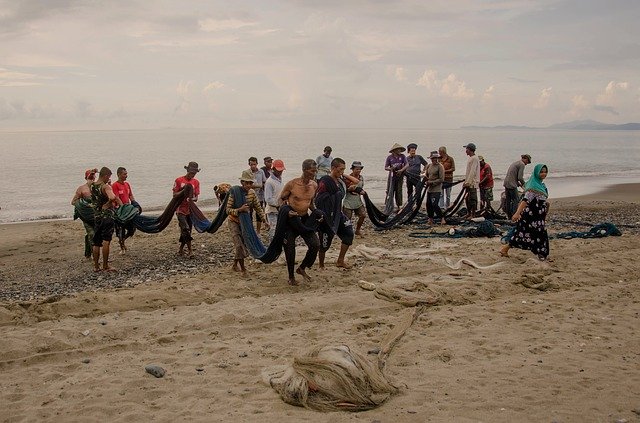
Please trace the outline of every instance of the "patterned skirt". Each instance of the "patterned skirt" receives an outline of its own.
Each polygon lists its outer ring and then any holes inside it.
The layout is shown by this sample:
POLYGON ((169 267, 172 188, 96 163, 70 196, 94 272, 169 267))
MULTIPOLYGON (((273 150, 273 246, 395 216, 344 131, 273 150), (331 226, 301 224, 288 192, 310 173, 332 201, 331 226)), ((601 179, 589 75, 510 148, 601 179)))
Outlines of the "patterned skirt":
POLYGON ((529 202, 523 211, 519 220, 514 234, 509 242, 509 246, 517 248, 531 251, 541 259, 545 259, 549 254, 549 240, 545 225, 545 221, 547 210, 547 202, 541 199, 536 198, 529 202))

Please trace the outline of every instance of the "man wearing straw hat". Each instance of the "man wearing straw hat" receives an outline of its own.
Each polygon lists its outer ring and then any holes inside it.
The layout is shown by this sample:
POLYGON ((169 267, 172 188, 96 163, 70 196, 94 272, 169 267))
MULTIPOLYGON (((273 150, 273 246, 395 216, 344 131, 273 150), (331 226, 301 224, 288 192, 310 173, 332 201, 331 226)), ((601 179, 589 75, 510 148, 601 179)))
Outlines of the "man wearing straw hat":
POLYGON ((176 213, 180 230, 180 236, 179 240, 180 244, 178 255, 184 255, 184 247, 187 246, 187 256, 193 259, 192 244, 192 224, 191 215, 189 204, 190 201, 196 202, 200 193, 200 183, 194 176, 201 170, 198 166, 198 162, 191 162, 183 168, 188 172, 183 176, 179 177, 175 180, 173 188, 173 197, 177 196, 187 184, 193 186, 193 196, 184 200, 177 208, 176 213))
POLYGON ((246 271, 244 259, 250 255, 242 238, 239 216, 240 213, 247 213, 254 211, 261 221, 265 222, 265 229, 269 230, 269 224, 255 192, 252 188, 255 181, 253 173, 249 170, 244 170, 240 178, 241 188, 246 194, 245 198, 246 202, 238 207, 234 202, 234 196, 230 194, 227 204, 228 224, 232 237, 235 253, 232 270, 241 272, 246 277, 246 271))
POLYGON ((389 151, 390 154, 385 161, 385 170, 389 172, 391 180, 387 190, 388 203, 391 203, 390 198, 393 194, 396 206, 399 210, 403 202, 402 193, 402 184, 404 173, 408 166, 408 163, 406 157, 403 153, 406 149, 398 143, 394 143, 394 144, 389 151))

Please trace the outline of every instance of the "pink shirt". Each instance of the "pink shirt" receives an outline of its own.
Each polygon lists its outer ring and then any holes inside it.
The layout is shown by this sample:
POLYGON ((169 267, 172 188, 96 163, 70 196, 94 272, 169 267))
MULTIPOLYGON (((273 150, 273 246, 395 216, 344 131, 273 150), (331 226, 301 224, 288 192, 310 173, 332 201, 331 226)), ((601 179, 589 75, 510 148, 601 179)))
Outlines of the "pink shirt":
MULTIPOLYGON (((198 180, 194 178, 188 180, 185 176, 181 176, 176 179, 174 183, 173 189, 173 193, 181 191, 184 186, 188 184, 192 185, 194 190, 193 196, 195 197, 199 196, 200 192, 200 185, 198 180)), ((180 205, 175 213, 186 215, 190 214, 189 204, 186 198, 180 205)))
POLYGON ((131 204, 131 199, 132 191, 129 183, 125 181, 125 182, 121 183, 117 181, 111 184, 114 195, 121 200, 123 204, 131 204))

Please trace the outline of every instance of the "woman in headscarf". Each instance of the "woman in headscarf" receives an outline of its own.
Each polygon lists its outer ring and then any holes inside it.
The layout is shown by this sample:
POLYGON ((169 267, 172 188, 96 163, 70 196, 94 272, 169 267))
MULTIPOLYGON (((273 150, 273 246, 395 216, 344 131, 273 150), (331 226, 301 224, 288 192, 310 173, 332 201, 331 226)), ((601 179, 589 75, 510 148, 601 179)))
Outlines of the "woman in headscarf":
POLYGON ((533 251, 541 261, 551 261, 548 259, 549 251, 549 241, 545 223, 547 214, 549 210, 548 191, 544 181, 548 173, 548 169, 546 165, 542 164, 537 164, 534 169, 531 178, 526 182, 524 190, 524 195, 518 206, 517 210, 512 217, 512 221, 517 223, 516 229, 508 243, 501 248, 500 252, 502 256, 508 257, 508 250, 512 247, 533 251))

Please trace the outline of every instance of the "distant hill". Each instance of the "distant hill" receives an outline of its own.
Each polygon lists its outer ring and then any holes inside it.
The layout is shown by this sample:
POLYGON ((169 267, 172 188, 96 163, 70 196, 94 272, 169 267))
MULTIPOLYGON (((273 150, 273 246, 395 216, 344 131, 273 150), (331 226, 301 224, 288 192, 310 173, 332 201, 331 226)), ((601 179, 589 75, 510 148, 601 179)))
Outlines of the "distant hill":
POLYGON ((545 127, 533 127, 523 126, 505 125, 489 127, 483 126, 464 126, 460 129, 509 129, 513 130, 524 129, 553 129, 576 130, 640 130, 640 123, 610 124, 603 123, 591 120, 580 120, 555 124, 545 127))

